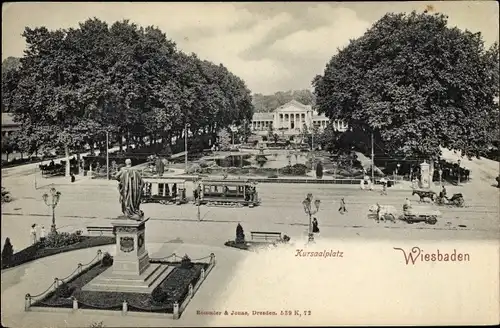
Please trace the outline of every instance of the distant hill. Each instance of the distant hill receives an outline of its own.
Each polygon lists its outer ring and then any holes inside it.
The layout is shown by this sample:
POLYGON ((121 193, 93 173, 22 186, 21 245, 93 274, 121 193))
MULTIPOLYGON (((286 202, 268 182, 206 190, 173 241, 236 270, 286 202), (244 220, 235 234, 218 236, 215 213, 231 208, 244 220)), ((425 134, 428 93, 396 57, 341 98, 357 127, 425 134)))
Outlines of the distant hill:
POLYGON ((270 112, 292 100, 296 100, 305 105, 314 105, 314 96, 310 90, 304 89, 306 90, 290 90, 285 92, 281 91, 271 95, 254 94, 252 97, 253 104, 256 112, 270 112))

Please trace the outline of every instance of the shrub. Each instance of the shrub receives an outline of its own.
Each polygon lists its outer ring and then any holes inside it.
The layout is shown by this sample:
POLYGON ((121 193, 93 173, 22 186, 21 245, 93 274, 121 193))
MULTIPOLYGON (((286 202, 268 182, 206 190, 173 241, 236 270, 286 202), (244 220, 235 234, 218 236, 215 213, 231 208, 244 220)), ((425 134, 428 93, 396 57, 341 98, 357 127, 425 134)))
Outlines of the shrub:
POLYGON ((316 176, 318 179, 322 179, 323 175, 323 164, 320 162, 318 162, 316 166, 316 176))
POLYGON ((306 165, 302 164, 295 164, 291 166, 289 165, 281 169, 280 168, 280 173, 284 175, 302 176, 306 175, 308 169, 306 165))
POLYGON ((158 287, 154 289, 151 295, 152 299, 154 303, 161 304, 166 302, 168 298, 168 293, 160 287, 158 287))
POLYGON ((206 168, 210 166, 208 162, 204 160, 200 160, 199 162, 199 166, 202 168, 206 168))
POLYGON ((50 233, 43 243, 43 246, 49 248, 57 248, 71 245, 77 243, 81 242, 83 240, 83 236, 76 234, 78 233, 72 233, 63 232, 59 233, 50 233))
POLYGON ((278 175, 276 174, 272 174, 267 177, 269 178, 274 178, 272 179, 277 178, 278 178, 278 175))
POLYGON ((103 258, 101 260, 101 266, 104 267, 108 267, 112 265, 113 265, 113 258, 107 251, 105 254, 104 252, 103 258))
POLYGON ((104 326, 102 321, 98 322, 95 322, 90 325, 89 328, 103 328, 104 326))
POLYGON ((11 201, 12 200, 10 194, 9 190, 8 192, 4 187, 1 187, 1 203, 6 203, 11 201))
POLYGON ((195 173, 199 173, 203 170, 200 169, 202 169, 200 165, 198 164, 193 164, 187 169, 186 173, 191 174, 195 173))
POLYGON ((236 229, 236 237, 235 242, 238 243, 244 243, 245 241, 245 237, 243 228, 239 222, 236 229))
POLYGON ((71 297, 73 290, 66 282, 63 282, 56 290, 56 295, 61 298, 67 298, 71 297))
POLYGON ((193 264, 191 260, 187 254, 182 258, 181 263, 181 268, 186 269, 190 269, 193 265, 193 264))
POLYGON ((10 241, 10 238, 7 237, 5 241, 4 248, 3 248, 1 256, 2 256, 2 267, 6 267, 10 265, 12 259, 13 253, 13 247, 10 241))

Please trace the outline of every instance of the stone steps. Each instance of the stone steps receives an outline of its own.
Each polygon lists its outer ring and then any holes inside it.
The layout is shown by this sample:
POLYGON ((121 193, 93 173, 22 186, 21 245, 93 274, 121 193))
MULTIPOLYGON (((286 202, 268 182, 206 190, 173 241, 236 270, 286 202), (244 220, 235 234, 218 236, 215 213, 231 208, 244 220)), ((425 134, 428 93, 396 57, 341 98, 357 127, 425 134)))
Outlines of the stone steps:
POLYGON ((171 273, 175 266, 168 266, 167 264, 159 263, 151 263, 149 267, 139 276, 130 276, 113 274, 112 267, 93 280, 81 289, 85 291, 98 291, 121 292, 150 293, 171 273))

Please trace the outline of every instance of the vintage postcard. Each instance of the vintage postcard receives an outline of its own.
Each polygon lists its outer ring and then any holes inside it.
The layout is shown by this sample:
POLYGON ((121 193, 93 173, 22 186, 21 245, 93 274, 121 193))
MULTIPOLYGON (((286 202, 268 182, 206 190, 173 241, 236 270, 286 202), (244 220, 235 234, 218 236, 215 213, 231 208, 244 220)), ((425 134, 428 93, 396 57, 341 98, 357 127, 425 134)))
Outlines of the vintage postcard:
POLYGON ((144 327, 450 325, 500 324, 499 244, 500 236, 499 7, 496 1, 427 1, 423 2, 40 2, 10 2, 2 6, 1 322, 4 327, 144 327))

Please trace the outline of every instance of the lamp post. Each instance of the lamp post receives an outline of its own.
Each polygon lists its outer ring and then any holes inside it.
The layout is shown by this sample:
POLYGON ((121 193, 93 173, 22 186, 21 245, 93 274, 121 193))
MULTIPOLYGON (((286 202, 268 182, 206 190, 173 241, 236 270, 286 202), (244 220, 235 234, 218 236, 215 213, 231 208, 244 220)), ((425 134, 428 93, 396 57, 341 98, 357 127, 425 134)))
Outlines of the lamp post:
POLYGON ((106 166, 107 180, 109 180, 109 133, 110 132, 106 131, 106 166))
POLYGON ((461 161, 462 160, 458 159, 458 173, 457 171, 458 181, 457 186, 460 185, 460 167, 461 161))
POLYGON ((52 218, 51 233, 57 233, 55 221, 55 208, 57 205, 59 201, 61 193, 54 188, 51 188, 50 191, 51 200, 49 203, 49 194, 46 193, 42 196, 44 201, 46 205, 52 208, 52 218))
POLYGON ((401 164, 399 163, 397 163, 396 172, 396 178, 397 178, 399 170, 401 164))
POLYGON ((313 203, 313 196, 310 192, 306 197, 302 203, 304 208, 305 213, 308 215, 309 219, 308 240, 308 242, 313 242, 314 240, 314 236, 312 230, 312 215, 316 214, 319 210, 320 204, 321 201, 319 199, 315 199, 313 203), (313 207, 314 204, 314 209, 313 207))
POLYGON ((188 136, 187 136, 189 124, 187 123, 185 123, 185 133, 184 131, 185 137, 185 156, 185 169, 187 173, 188 167, 188 152, 187 148, 188 142, 188 136))
POLYGON ((439 174, 439 178, 440 186, 442 189, 442 172, 443 172, 441 167, 440 166, 438 172, 439 174))

